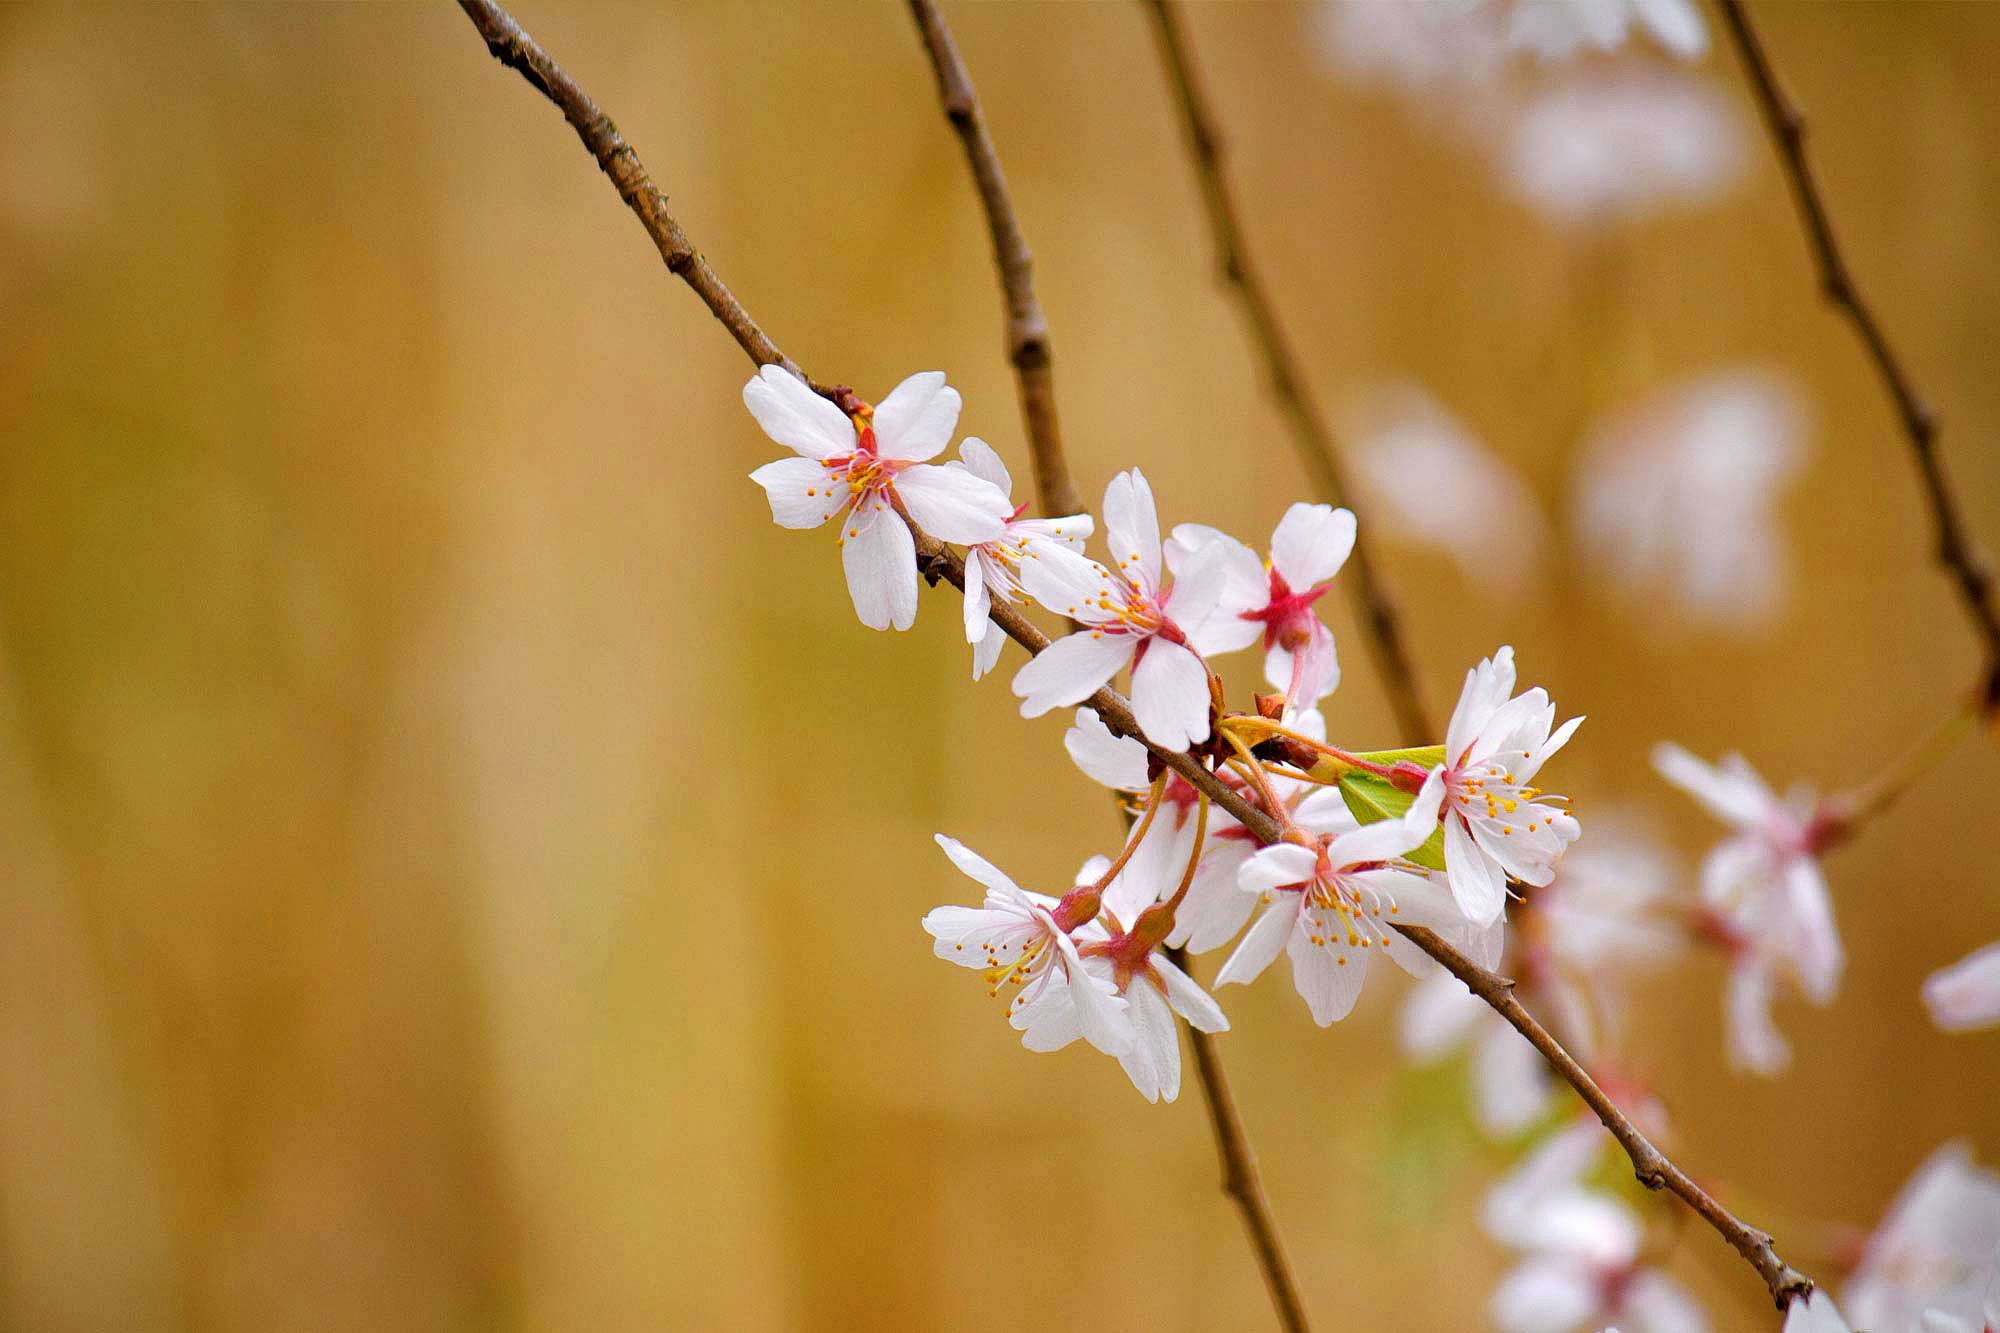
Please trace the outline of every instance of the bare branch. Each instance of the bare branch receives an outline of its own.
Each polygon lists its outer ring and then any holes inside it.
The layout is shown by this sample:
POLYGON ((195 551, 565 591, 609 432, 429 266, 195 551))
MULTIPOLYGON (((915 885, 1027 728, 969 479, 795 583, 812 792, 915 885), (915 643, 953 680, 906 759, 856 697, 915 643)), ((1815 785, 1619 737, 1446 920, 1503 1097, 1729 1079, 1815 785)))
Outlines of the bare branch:
POLYGON ((1069 471, 1061 442, 1053 384, 1051 349, 1047 324, 1033 288, 1031 258, 972 81, 934 0, 910 0, 910 7, 936 76, 941 105, 947 120, 960 139, 977 186, 992 241, 1001 287, 1007 305, 1006 348, 1017 375, 1025 430, 1034 468, 1037 499, 1043 515, 1058 516, 1087 512, 1069 471))
POLYGON ((1938 420, 1917 392, 1901 358, 1890 343, 1876 315, 1855 282, 1838 241, 1816 177, 1805 151, 1806 125, 1802 114, 1783 88, 1742 0, 1720 0, 1722 14, 1747 71, 1755 99, 1774 144, 1815 264, 1824 295, 1851 322, 1890 397, 1912 453, 1935 524, 1936 557, 1953 583, 1985 647, 1986 673, 1981 709, 1989 712, 2000 705, 2000 612, 1994 605, 1992 576, 1973 548, 1938 452, 1938 420))
MULTIPOLYGON (((495 53, 559 106, 657 243, 670 268, 689 283, 755 362, 780 365, 806 379, 747 314, 694 251, 636 157, 601 112, 504 11, 488 0, 459 0, 495 53)), ((1780 1306, 1811 1289, 1811 1282, 1778 1258, 1767 1235, 1737 1220, 1649 1142, 1566 1051, 1512 996, 1512 983, 1472 962, 1439 937, 1419 928, 1398 927, 1524 1034, 1603 1121, 1630 1158, 1641 1182, 1670 1190, 1730 1242, 1761 1275, 1780 1306)), ((1254 1161, 1211 1049, 1198 1039, 1195 1048, 1231 1193, 1242 1206, 1282 1316, 1285 1303, 1273 1275, 1290 1276, 1271 1230, 1268 1241, 1259 1229, 1269 1227, 1269 1209, 1255 1180, 1254 1161)), ((1139 739, 1161 761, 1237 819, 1263 843, 1277 842, 1284 831, 1270 814, 1248 802, 1190 754, 1164 751, 1146 740, 1127 700, 1107 687, 1087 701, 1113 731, 1139 739)), ((964 563, 956 553, 912 524, 920 569, 928 579, 963 587, 964 563)), ((1050 642, 1016 607, 995 603, 992 621, 1032 655, 1050 642)), ((1287 1314, 1287 1327, 1303 1328, 1303 1316, 1287 1314)))
MULTIPOLYGON (((1224 169, 1222 143, 1174 10, 1166 0, 1146 0, 1156 24, 1162 58, 1175 95, 1213 236, 1219 273, 1238 298, 1301 459, 1322 499, 1354 510, 1353 493, 1331 430, 1310 393, 1296 356, 1281 327, 1274 304, 1244 242, 1240 216, 1224 169)), ((1414 666, 1403 640, 1394 601, 1373 560, 1368 526, 1359 525, 1351 557, 1352 589, 1404 742, 1418 744, 1439 738, 1423 701, 1414 666)))

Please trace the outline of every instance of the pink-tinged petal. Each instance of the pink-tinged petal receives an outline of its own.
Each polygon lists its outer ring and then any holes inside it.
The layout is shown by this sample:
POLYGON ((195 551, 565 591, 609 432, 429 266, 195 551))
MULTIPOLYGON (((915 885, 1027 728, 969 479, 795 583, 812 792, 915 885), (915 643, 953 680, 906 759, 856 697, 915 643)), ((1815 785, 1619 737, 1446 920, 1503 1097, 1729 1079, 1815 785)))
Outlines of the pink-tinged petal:
POLYGON ((1372 950, 1347 949, 1330 943, 1315 944, 1303 929, 1290 932, 1287 944, 1295 988, 1305 1001, 1316 1023, 1323 1027, 1345 1017, 1352 1009, 1362 989, 1372 950))
POLYGON ((1619 1313, 1625 1324, 1640 1333, 1708 1333, 1709 1324, 1700 1307, 1680 1284, 1653 1269, 1640 1269, 1631 1279, 1624 1291, 1619 1313))
POLYGON ((899 517, 878 502, 869 502, 866 511, 850 514, 841 550, 847 584, 859 619, 872 630, 907 630, 913 623, 917 605, 918 583, 913 535, 899 517))
POLYGON ((1156 637, 1133 669, 1132 702, 1134 714, 1147 738, 1165 749, 1177 752, 1209 736, 1210 695, 1207 671, 1192 651, 1156 637))
POLYGON ((1676 744, 1662 741, 1653 750, 1652 761, 1661 776, 1693 797, 1722 822, 1743 826, 1760 826, 1777 804, 1775 796, 1739 756, 1727 755, 1720 766, 1712 767, 1676 744))
POLYGON ((1923 983, 1922 996, 1935 1024, 1942 1030, 1954 1032, 1974 1030, 2000 1023, 2000 942, 1986 946, 1953 965, 1933 973, 1923 983))
POLYGON ((1507 1275, 1494 1290, 1488 1310, 1499 1333, 1572 1333, 1600 1310, 1595 1278, 1586 1266, 1561 1257, 1530 1258, 1507 1275))
POLYGON ((822 459, 853 450, 857 440, 851 421, 838 408, 777 365, 766 365, 744 386, 743 401, 769 437, 808 459, 822 459))
POLYGON ((992 484, 1005 496, 1011 497, 1011 477, 1001 457, 992 447, 977 437, 968 437, 960 444, 959 453, 963 466, 975 476, 992 484))
POLYGON ((1295 894, 1275 894, 1270 905, 1244 936, 1233 953, 1217 973, 1216 986, 1253 982, 1282 952, 1298 918, 1299 896, 1295 894))
POLYGON ((1770 1012, 1772 979, 1767 967, 1751 964, 1731 967, 1726 992, 1726 1042, 1731 1065, 1758 1074, 1772 1075, 1784 1069, 1790 1062, 1790 1046, 1773 1024, 1770 1012))
POLYGON ((985 636, 973 646, 973 680, 978 681, 994 667, 1009 637, 996 626, 990 628, 985 636))
POLYGON ((1473 923, 1484 926, 1500 918, 1505 906, 1505 880, 1499 869, 1479 848, 1458 817, 1448 817, 1444 824, 1444 851, 1449 887, 1460 908, 1473 923))
POLYGON ((1295 843, 1283 842, 1260 849, 1238 871, 1237 882, 1239 890, 1248 894, 1268 893, 1286 885, 1301 883, 1312 877, 1316 863, 1316 853, 1295 843))
POLYGON ((1163 1098, 1171 1103, 1177 1097, 1180 1077, 1179 1042, 1171 1011, 1160 992, 1139 978, 1131 987, 1128 995, 1136 1037, 1127 1053, 1120 1056, 1120 1063, 1137 1090, 1152 1104, 1163 1098))
POLYGON ((1501 1136, 1513 1135, 1543 1117, 1552 1095, 1542 1057, 1526 1039, 1495 1016, 1474 1046, 1473 1079, 1480 1121, 1489 1132, 1501 1136))
POLYGON ((1122 928, 1130 928, 1143 910, 1173 891, 1193 850, 1194 826, 1192 820, 1176 829, 1164 820, 1156 820, 1119 874, 1103 892, 1102 905, 1122 928))
POLYGON ((1490 1012, 1485 1003, 1448 972, 1437 970, 1413 986, 1402 1010, 1399 1033, 1403 1051, 1419 1064, 1430 1064, 1465 1042, 1477 1023, 1490 1012))
POLYGON ((1164 605, 1167 615, 1181 628, 1196 651, 1207 654, 1235 651, 1253 644, 1263 631, 1261 622, 1244 618, 1244 613, 1260 609, 1268 603, 1269 585, 1260 561, 1248 547, 1219 532, 1176 572, 1176 581, 1164 605))
POLYGON ((938 540, 969 545, 999 540, 1005 536, 1007 517, 1011 510, 1005 492, 963 469, 919 464, 906 468, 897 477, 894 488, 918 526, 938 540))
POLYGON ((1056 943, 1061 956, 1060 965, 1066 968, 1082 1034, 1096 1048, 1115 1057, 1122 1057, 1135 1041, 1135 1016, 1129 1011, 1127 999, 1118 995, 1109 978, 1082 960, 1070 936, 1058 934, 1056 943))
POLYGON ((1493 715, 1507 700, 1512 693, 1516 677, 1512 648, 1504 645, 1491 659, 1486 659, 1470 670, 1447 728, 1447 759, 1455 763, 1483 731, 1493 715))
POLYGON ((1256 895, 1242 891, 1237 884, 1238 872, 1250 854, 1250 847, 1235 839, 1212 844, 1204 854, 1188 895, 1176 915, 1175 927, 1166 942, 1198 954, 1220 947, 1240 932, 1257 902, 1256 895))
POLYGON ((1346 508, 1335 509, 1325 504, 1294 503, 1286 512, 1274 531, 1271 542, 1272 565, 1295 592, 1303 592, 1334 577, 1348 559, 1356 536, 1356 519, 1346 508))
POLYGON ((1268 682, 1279 690, 1291 691, 1294 703, 1318 700, 1333 692, 1340 682, 1341 674, 1336 646, 1332 634, 1317 617, 1308 612, 1308 639, 1300 654, 1304 661, 1295 667, 1293 653, 1281 642, 1274 642, 1267 652, 1265 662, 1265 675, 1268 682), (1298 677, 1294 689, 1294 671, 1298 677))
POLYGON ((1113 677, 1130 659, 1133 644, 1130 638, 1085 630, 1062 637, 1022 666, 1012 681, 1012 691, 1022 699, 1021 712, 1024 717, 1039 716, 1053 708, 1081 703, 1113 677))
POLYGON ((849 496, 846 487, 832 483, 823 464, 808 458, 799 457, 776 460, 758 467, 749 478, 765 489, 774 522, 785 528, 799 530, 819 527, 843 505, 849 496))
POLYGON ((1170 961, 1156 954, 1150 960, 1151 969, 1163 981, 1167 1000, 1172 1009, 1199 1031, 1212 1034, 1229 1030, 1228 1020, 1211 996, 1180 968, 1170 961))
POLYGON ((1837 990, 1844 963, 1844 951, 1833 916, 1826 882, 1816 860, 1806 856, 1794 857, 1785 867, 1784 882, 1787 909, 1793 930, 1792 957, 1802 992, 1817 1006, 1829 1003, 1837 990))
POLYGON ((1832 1298, 1825 1289, 1816 1287, 1806 1298, 1793 1300, 1787 1312, 1781 1333, 1854 1333, 1832 1298))
POLYGON ((1032 549, 1019 564, 1023 588, 1035 602, 1059 615, 1091 624, 1117 619, 1117 610, 1106 610, 1100 603, 1107 599, 1122 607, 1123 593, 1104 566, 1073 549, 1052 544, 1032 549))
POLYGON ((962 407, 959 392, 947 385, 944 372, 933 371, 917 373, 905 379, 875 408, 873 420, 878 456, 890 461, 926 461, 944 450, 950 441, 962 407))
POLYGON ((956 867, 963 873, 990 890, 1004 894, 1020 894, 1021 890, 1013 880, 990 862, 955 839, 940 833, 933 836, 934 840, 956 867))
POLYGON ((985 561, 975 552, 969 552, 964 564, 963 612, 966 641, 973 644, 979 643, 992 627, 990 619, 992 600, 986 586, 985 561))
POLYGON ((1116 790, 1134 792, 1146 790, 1151 784, 1147 775, 1149 754, 1138 740, 1115 735, 1091 709, 1079 709, 1073 726, 1065 736, 1065 748, 1076 766, 1094 781, 1116 790))
POLYGON ((1107 486, 1103 508, 1106 536, 1113 564, 1135 584, 1150 593, 1159 589, 1161 578, 1161 547, 1156 507, 1151 489, 1142 472, 1135 468, 1117 475, 1107 486))

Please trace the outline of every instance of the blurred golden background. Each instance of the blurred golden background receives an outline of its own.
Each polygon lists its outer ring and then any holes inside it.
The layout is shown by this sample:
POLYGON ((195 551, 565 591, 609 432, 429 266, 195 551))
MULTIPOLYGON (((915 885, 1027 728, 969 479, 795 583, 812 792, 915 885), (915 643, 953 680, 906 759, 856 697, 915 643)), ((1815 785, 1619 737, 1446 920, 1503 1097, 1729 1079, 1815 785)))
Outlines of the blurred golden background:
MULTIPOLYGON (((972 893, 929 840, 946 829, 1031 884, 1056 884, 1119 836, 1110 802, 1063 758, 1064 714, 1023 723, 1001 671, 973 687, 954 599, 927 593, 913 633, 877 636, 854 623, 829 535, 778 531, 747 471, 775 454, 738 400, 749 364, 659 259, 557 114, 441 3, 419 6, 6 6, 0 24, 0 1015, 0 1310, 16 1329, 1269 1328, 1270 1310, 1219 1177, 1198 1090, 1153 1108, 1096 1052, 1025 1053, 973 982, 932 959, 919 916, 972 893)), ((1582 812, 1647 807, 1691 871, 1714 828, 1646 764, 1656 739, 1746 753, 1775 783, 1855 784, 1940 718, 1976 672, 1977 646, 1941 576, 1905 447, 1852 334, 1826 308, 1730 51, 1674 70, 1713 92, 1741 136, 1737 178, 1698 206, 1575 225, 1536 209, 1422 99, 1329 58, 1322 14, 1264 4, 1188 14, 1257 248, 1320 397, 1346 422, 1373 385, 1417 382, 1522 478, 1557 535, 1516 593, 1414 540, 1382 547, 1439 715, 1467 666, 1505 641, 1583 730, 1554 768, 1582 812), (1776 510, 1792 576, 1774 613, 1722 628, 1598 580, 1567 535, 1570 477, 1589 424, 1670 382, 1745 363, 1785 377, 1803 402, 1805 463, 1776 510)), ((877 397, 910 371, 942 367, 966 395, 963 422, 1027 475, 985 231, 913 29, 899 6, 529 5, 516 16, 621 124, 726 282, 803 366, 877 397)), ((1306 484, 1210 254, 1148 22, 1134 4, 953 6, 1037 261, 1070 457, 1090 499, 1119 468, 1144 466, 1167 521, 1206 520, 1257 543, 1306 484)), ((1972 739, 1827 866, 1851 961, 1833 1006, 1779 1005, 1797 1062, 1772 1081, 1724 1065, 1717 960, 1694 955, 1641 989, 1633 1050, 1676 1116, 1678 1157, 1814 1273, 1944 1139, 2000 1156, 2000 1036, 1936 1032, 1916 998, 1921 978, 2000 934, 1992 745, 1972 739)), ((1945 422, 1944 448, 1976 535, 2000 541, 2000 245, 2000 11, 1980 4, 1759 5, 1774 59, 1813 119, 1812 146, 1857 271, 1945 422)), ((1219 995, 1235 1026, 1221 1046, 1312 1308, 1325 1328, 1474 1328, 1509 1256, 1477 1227, 1479 1196, 1505 1159, 1472 1143, 1394 1045, 1399 983, 1373 986, 1349 1021, 1316 1029, 1281 972, 1219 995)), ((1692 1222, 1668 1258, 1725 1330, 1775 1326, 1754 1275, 1692 1222)), ((1350 604, 1324 600, 1347 670, 1326 711, 1333 735, 1364 747, 1397 741, 1350 604)))

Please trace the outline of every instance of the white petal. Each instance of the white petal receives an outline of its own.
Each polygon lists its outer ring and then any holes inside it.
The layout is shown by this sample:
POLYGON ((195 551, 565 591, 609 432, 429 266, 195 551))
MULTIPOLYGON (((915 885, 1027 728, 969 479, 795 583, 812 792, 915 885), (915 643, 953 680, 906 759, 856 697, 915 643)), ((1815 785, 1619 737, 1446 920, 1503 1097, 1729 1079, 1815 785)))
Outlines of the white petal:
POLYGON ((934 840, 959 870, 988 889, 1004 893, 1020 893, 1018 886, 1012 879, 983 857, 947 835, 941 833, 934 835, 934 840))
POLYGON ((968 437, 960 444, 959 453, 964 467, 978 477, 992 484, 1006 496, 1011 497, 1011 476, 997 451, 977 437, 968 437))
POLYGON ((1474 1085, 1482 1124, 1492 1135, 1507 1136, 1527 1128, 1542 1116, 1552 1097, 1543 1058, 1526 1039, 1496 1016, 1474 1047, 1474 1085))
POLYGON ((1719 767, 1710 766, 1675 743, 1661 741, 1653 750, 1652 761, 1660 775, 1692 796, 1723 822, 1747 826, 1760 825, 1778 802, 1768 788, 1739 756, 1727 755, 1719 767))
MULTIPOLYGON (((1176 574, 1176 581, 1164 606, 1168 616, 1180 627, 1196 650, 1206 655, 1234 651, 1252 644, 1264 630, 1261 622, 1244 618, 1244 613, 1263 608, 1269 601, 1269 582, 1255 552, 1233 538, 1211 529, 1212 535, 1176 574)), ((1182 525, 1175 530, 1177 535, 1197 525, 1182 525)))
POLYGON ((919 464, 905 469, 897 476, 894 489, 920 528, 942 541, 970 544, 995 541, 1004 537, 1011 508, 1003 491, 963 469, 919 464))
POLYGON ((1239 870, 1237 880, 1239 889, 1248 894, 1258 894, 1276 890, 1285 885, 1301 883, 1311 878, 1316 862, 1316 853, 1295 843, 1283 842, 1260 849, 1239 870))
POLYGON ((1161 578, 1161 547, 1156 507, 1151 489, 1142 472, 1135 468, 1118 474, 1107 486, 1103 508, 1106 535, 1114 566, 1125 572, 1130 580, 1150 592, 1159 589, 1161 578))
POLYGON ((1444 849, 1448 880, 1453 896, 1467 917, 1476 924, 1485 925, 1497 920, 1503 912, 1505 903, 1505 881, 1499 869, 1474 842, 1461 819, 1454 816, 1445 820, 1444 849))
POLYGON ((1325 504, 1295 503, 1289 508, 1274 531, 1271 542, 1272 564, 1294 592, 1302 593, 1333 578, 1347 560, 1355 541, 1356 519, 1346 508, 1335 509, 1325 504))
POLYGON ((751 479, 765 489, 774 521, 781 527, 798 530, 816 528, 833 515, 847 499, 846 487, 832 484, 823 465, 815 460, 800 457, 777 460, 763 465, 749 474, 751 479))
POLYGON ((1101 688, 1131 657, 1132 639, 1085 629, 1058 640, 1024 664, 1012 681, 1012 691, 1023 700, 1021 710, 1023 717, 1036 717, 1052 708, 1080 703, 1101 688))
POLYGON ((1212 1034, 1228 1030, 1229 1024, 1226 1017, 1211 996, 1179 967, 1157 954, 1150 959, 1152 969, 1162 980, 1166 988, 1166 998, 1173 1009, 1199 1031, 1212 1034))
POLYGON ((1132 703, 1134 714, 1149 740, 1165 749, 1177 752, 1209 736, 1210 689, 1208 673, 1198 658, 1186 648, 1155 637, 1133 670, 1132 703))
POLYGON ((1086 708, 1077 711, 1074 725, 1065 736, 1065 748, 1077 767, 1096 782, 1113 789, 1134 792, 1146 790, 1150 784, 1147 774, 1149 756, 1144 746, 1132 738, 1115 735, 1094 711, 1086 708))
POLYGON ((1512 693, 1516 677, 1511 646, 1502 646, 1491 659, 1486 659, 1470 670, 1447 728, 1447 759, 1454 762, 1460 759, 1512 693))
POLYGON ((1115 617, 1116 612, 1103 610, 1097 603, 1103 598, 1122 603, 1123 589, 1116 586, 1110 572, 1097 562, 1066 546, 1049 545, 1032 549, 1020 563, 1021 580, 1025 591, 1035 602, 1060 615, 1093 624, 1115 617))
POLYGON ((973 680, 979 680, 990 671, 997 661, 1008 639, 1007 635, 996 626, 990 628, 986 635, 973 647, 973 680))
POLYGON ((1117 994, 1110 980, 1082 962, 1070 937, 1058 934, 1055 941, 1069 970, 1071 994, 1076 1006, 1079 1025, 1083 1035, 1094 1046, 1107 1054, 1122 1056, 1135 1040, 1134 1016, 1129 1013, 1126 1000, 1117 994))
POLYGON ((766 365, 744 386, 743 401, 769 437, 809 459, 822 459, 854 450, 857 438, 852 424, 841 410, 777 365, 766 365))
POLYGON ((1770 1014, 1771 976, 1767 968, 1753 964, 1731 967, 1726 994, 1727 1016, 1727 1048, 1732 1065, 1752 1072, 1769 1075, 1781 1071, 1790 1061, 1790 1046, 1775 1027, 1770 1014))
POLYGON ((1826 1289, 1817 1287, 1804 1299, 1794 1299, 1786 1315, 1782 1333, 1854 1333, 1826 1289))
POLYGON ((1494 1323, 1501 1333, 1569 1333, 1598 1311, 1597 1287, 1589 1271, 1582 1265, 1555 1258, 1531 1258, 1508 1274, 1494 1291, 1489 1308, 1494 1323))
POLYGON ((1275 894, 1268 908, 1239 943, 1236 949, 1218 972, 1216 986, 1254 981, 1283 950, 1298 916, 1299 896, 1295 894, 1275 894))
POLYGON ((871 501, 865 513, 850 514, 841 550, 847 583, 858 617, 868 628, 907 630, 914 621, 918 592, 914 539, 905 523, 884 505, 878 508, 871 501))
POLYGON ((1349 949, 1343 941, 1314 944, 1302 928, 1291 931, 1287 944, 1295 987, 1306 1002, 1316 1023, 1324 1027, 1346 1016, 1352 1009, 1361 991, 1372 950, 1349 949))
POLYGON ((1412 988, 1403 1008, 1399 1030, 1403 1051, 1419 1063, 1431 1063, 1465 1041, 1471 1030, 1489 1011, 1486 1004, 1450 973, 1438 969, 1412 988))
POLYGON ((1620 1306, 1621 1317, 1639 1333, 1708 1333, 1708 1322, 1700 1307, 1680 1284, 1651 1269, 1640 1269, 1626 1286, 1620 1306))
POLYGON ((1968 1031, 2000 1023, 2000 943, 1987 945, 1954 965, 1931 974, 1922 984, 1922 997, 1937 1026, 1946 1031, 1968 1031))
POLYGON ((944 372, 932 371, 915 374, 905 379, 875 408, 873 420, 878 457, 896 461, 923 461, 932 458, 948 445, 962 408, 959 392, 947 385, 944 372))
POLYGON ((1136 1088, 1151 1103, 1163 1098, 1171 1102, 1177 1096, 1179 1081, 1179 1054, 1178 1035, 1171 1012, 1163 996, 1142 980, 1137 980, 1131 989, 1129 999, 1136 1036, 1130 1048, 1119 1060, 1136 1088))
POLYGON ((990 620, 991 597, 986 588, 985 562, 977 552, 968 552, 964 565, 963 613, 966 642, 978 644, 993 627, 990 620))

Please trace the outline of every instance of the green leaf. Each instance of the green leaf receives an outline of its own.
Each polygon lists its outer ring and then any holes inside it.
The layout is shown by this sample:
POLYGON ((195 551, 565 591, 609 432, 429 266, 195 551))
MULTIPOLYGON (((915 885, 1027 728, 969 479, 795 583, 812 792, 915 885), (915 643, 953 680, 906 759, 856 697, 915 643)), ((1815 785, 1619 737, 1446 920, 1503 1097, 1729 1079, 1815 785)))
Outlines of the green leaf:
POLYGON ((1446 749, 1443 744, 1429 746, 1369 752, 1355 752, 1356 757, 1389 767, 1406 760, 1427 769, 1436 767, 1445 762, 1446 749))
MULTIPOLYGON (((1388 781, 1360 771, 1350 771, 1340 776, 1339 787, 1344 801, 1359 824, 1366 824, 1401 817, 1413 803, 1414 795, 1398 788, 1388 781)), ((1441 826, 1418 848, 1405 854, 1405 859, 1430 869, 1441 870, 1445 869, 1441 826)))

